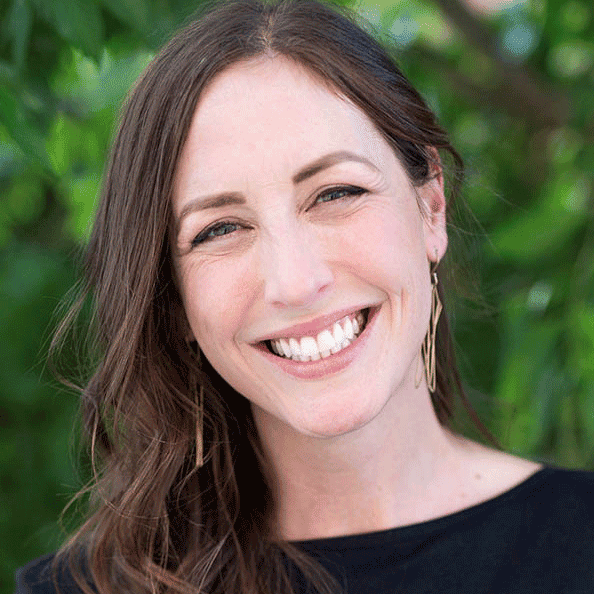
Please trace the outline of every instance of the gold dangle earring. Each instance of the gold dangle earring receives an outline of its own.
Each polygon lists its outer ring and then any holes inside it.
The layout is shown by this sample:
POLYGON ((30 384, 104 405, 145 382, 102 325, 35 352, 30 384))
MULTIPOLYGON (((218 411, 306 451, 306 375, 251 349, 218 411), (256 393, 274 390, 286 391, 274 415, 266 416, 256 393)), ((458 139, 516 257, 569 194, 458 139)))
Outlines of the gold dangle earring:
MULTIPOLYGON (((428 388, 431 393, 435 392, 436 388, 436 332, 439 318, 443 308, 438 291, 438 279, 436 271, 439 263, 436 251, 436 259, 432 266, 431 275, 432 292, 431 295, 431 308, 429 326, 421 347, 421 356, 423 360, 423 364, 425 376, 428 388)), ((418 388, 421 382, 418 372, 414 386, 418 388)))
POLYGON ((197 402, 196 425, 196 438, 195 436, 196 444, 196 467, 201 468, 204 462, 203 457, 203 417, 204 395, 203 393, 204 389, 202 385, 200 385, 200 389, 195 391, 198 402, 197 402))
MULTIPOLYGON (((198 388, 198 381, 192 372, 190 381, 191 385, 191 390, 194 396, 194 401, 196 405, 195 436, 196 459, 195 462, 196 468, 202 467, 204 462, 203 457, 203 421, 204 399, 204 389, 202 383, 198 388)), ((196 352, 191 344, 190 349, 195 357, 198 358, 198 352, 196 352)))

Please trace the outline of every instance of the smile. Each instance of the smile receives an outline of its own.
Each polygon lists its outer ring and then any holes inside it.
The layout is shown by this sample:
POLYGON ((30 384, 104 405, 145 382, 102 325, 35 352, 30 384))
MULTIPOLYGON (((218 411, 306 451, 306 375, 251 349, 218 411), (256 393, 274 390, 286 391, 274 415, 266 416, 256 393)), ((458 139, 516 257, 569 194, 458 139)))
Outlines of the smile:
POLYGON ((323 330, 315 336, 304 336, 300 338, 289 337, 264 341, 269 350, 280 357, 300 362, 316 361, 320 359, 329 357, 348 347, 363 331, 366 325, 369 312, 368 308, 343 318, 336 322, 330 327, 323 330))
MULTIPOLYGON (((370 340, 382 305, 378 305, 362 309, 334 321, 314 336, 310 335, 293 336, 277 337, 266 339, 253 345, 269 362, 284 372, 301 380, 317 380, 331 376, 345 370, 361 356, 370 340), (299 346, 299 360, 292 349, 299 346), (285 349, 289 349, 290 356, 285 355, 285 349)), ((296 333, 301 330, 297 326, 296 333)))

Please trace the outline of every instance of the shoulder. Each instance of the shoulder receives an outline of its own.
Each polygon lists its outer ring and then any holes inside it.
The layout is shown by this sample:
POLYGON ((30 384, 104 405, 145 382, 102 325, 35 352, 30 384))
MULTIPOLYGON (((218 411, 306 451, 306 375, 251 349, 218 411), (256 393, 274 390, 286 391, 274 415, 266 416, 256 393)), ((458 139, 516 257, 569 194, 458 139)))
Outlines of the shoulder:
POLYGON ((34 560, 17 570, 15 575, 16 585, 16 594, 35 593, 35 594, 50 593, 56 592, 52 582, 51 571, 51 567, 54 557, 53 553, 34 560))
POLYGON ((559 535, 576 524, 586 523, 594 528, 594 472, 590 471, 564 469, 527 460, 466 440, 458 440, 460 445, 456 476, 459 490, 459 510, 480 504, 492 502, 495 508, 523 508, 526 520, 533 519, 533 528, 538 524, 542 528, 559 523, 559 535))
POLYGON ((464 511, 456 524, 456 546, 470 541, 472 550, 467 550, 467 558, 478 566, 491 567, 494 583, 488 591, 522 593, 535 592, 548 593, 583 594, 594 591, 594 472, 537 465, 508 457, 492 456, 492 463, 483 465, 481 473, 489 485, 491 496, 478 505, 464 511))
POLYGON ((582 521, 589 520, 594 527, 594 472, 585 470, 574 470, 539 464, 500 452, 493 452, 490 462, 485 465, 483 479, 490 477, 483 482, 493 491, 493 495, 508 493, 516 496, 508 498, 510 502, 514 500, 523 500, 535 518, 543 514, 542 520, 552 521, 557 517, 566 522, 579 517, 582 521))
POLYGON ((577 527, 594 532, 594 472, 583 470, 573 470, 557 468, 549 466, 537 473, 531 483, 531 487, 527 494, 527 498, 534 517, 539 517, 546 514, 552 524, 556 520, 560 527, 577 527))
POLYGON ((517 525, 514 530, 515 534, 517 570, 516 580, 520 583, 531 587, 530 591, 579 593, 592 592, 594 588, 594 472, 546 467, 526 482, 523 488, 518 489, 517 497, 521 513, 517 517, 517 525))
POLYGON ((53 570, 54 554, 49 554, 34 560, 17 570, 15 575, 16 587, 15 594, 57 594, 56 583, 58 584, 60 594, 81 594, 82 590, 77 585, 69 570, 64 566, 59 567, 55 576, 53 570))

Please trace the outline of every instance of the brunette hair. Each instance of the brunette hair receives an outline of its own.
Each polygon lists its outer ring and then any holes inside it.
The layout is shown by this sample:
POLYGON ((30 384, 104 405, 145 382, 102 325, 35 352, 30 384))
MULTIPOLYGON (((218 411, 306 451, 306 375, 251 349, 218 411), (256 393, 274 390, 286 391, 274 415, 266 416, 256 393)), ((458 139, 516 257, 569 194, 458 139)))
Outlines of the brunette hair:
MULTIPOLYGON (((347 98, 366 113, 393 148, 415 186, 427 182, 441 165, 434 149, 451 162, 453 173, 450 200, 456 196, 463 174, 463 162, 429 108, 378 42, 344 11, 310 0, 282 0, 272 5, 254 0, 234 0, 216 5, 176 35, 152 61, 127 99, 105 174, 102 197, 85 258, 85 287, 78 307, 91 295, 94 315, 92 342, 97 351, 97 365, 82 392, 82 416, 91 447, 94 474, 88 518, 58 554, 56 564, 67 560, 82 588, 104 594, 119 592, 224 593, 277 594, 291 591, 290 558, 321 590, 333 586, 320 570, 292 545, 275 540, 272 527, 275 481, 262 453, 247 400, 233 390, 186 339, 188 328, 176 284, 170 244, 172 187, 177 165, 200 94, 227 66, 265 54, 280 55, 297 62, 335 92, 347 98), (195 418, 203 414, 204 466, 196 468, 195 418), (199 410, 196 394, 200 386, 204 392, 203 410, 199 410)), ((437 336, 437 389, 431 396, 439 422, 449 426, 457 397, 476 418, 464 395, 456 365, 446 316, 442 313, 437 336)), ((57 342, 65 336, 76 311, 60 329, 57 342)))

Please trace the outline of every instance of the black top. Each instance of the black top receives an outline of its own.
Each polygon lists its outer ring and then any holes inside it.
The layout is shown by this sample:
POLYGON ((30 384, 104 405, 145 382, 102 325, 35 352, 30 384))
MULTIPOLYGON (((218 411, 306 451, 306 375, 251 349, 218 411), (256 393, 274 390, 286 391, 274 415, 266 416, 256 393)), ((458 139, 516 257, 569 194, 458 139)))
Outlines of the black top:
MULTIPOLYGON (((339 580, 347 594, 594 594, 594 472, 564 470, 547 467, 541 470, 514 488, 494 498, 456 513, 433 520, 399 528, 365 534, 304 541, 296 544, 317 559, 339 580)), ((17 571, 17 593, 53 594, 55 591, 44 571, 52 557, 48 555, 17 571)), ((299 580, 300 594, 308 590, 299 580)))

